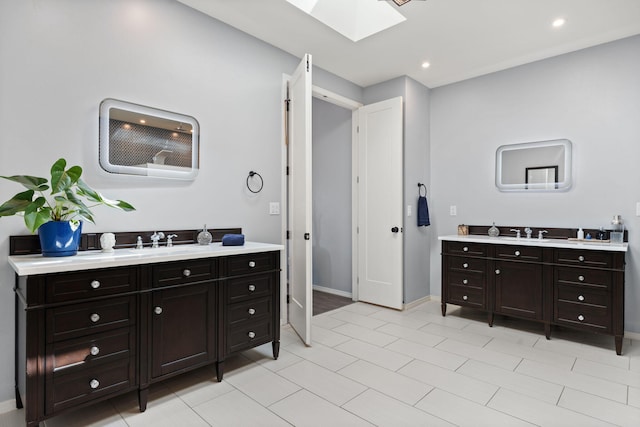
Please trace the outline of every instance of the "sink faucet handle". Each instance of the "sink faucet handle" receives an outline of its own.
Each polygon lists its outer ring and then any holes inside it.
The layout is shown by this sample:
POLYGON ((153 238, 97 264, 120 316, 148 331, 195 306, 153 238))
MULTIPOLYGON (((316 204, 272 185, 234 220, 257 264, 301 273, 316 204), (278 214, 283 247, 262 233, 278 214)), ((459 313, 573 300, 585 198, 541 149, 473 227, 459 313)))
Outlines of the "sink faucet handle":
POLYGON ((179 236, 176 235, 178 234, 170 234, 166 236, 167 240, 166 246, 168 247, 172 247, 173 246, 173 242, 172 239, 179 236))
POLYGON ((509 230, 516 233, 516 238, 520 238, 521 236, 521 231, 518 229, 511 229, 509 230))
POLYGON ((549 232, 546 230, 539 230, 538 235, 538 239, 542 239, 544 238, 544 234, 549 232))

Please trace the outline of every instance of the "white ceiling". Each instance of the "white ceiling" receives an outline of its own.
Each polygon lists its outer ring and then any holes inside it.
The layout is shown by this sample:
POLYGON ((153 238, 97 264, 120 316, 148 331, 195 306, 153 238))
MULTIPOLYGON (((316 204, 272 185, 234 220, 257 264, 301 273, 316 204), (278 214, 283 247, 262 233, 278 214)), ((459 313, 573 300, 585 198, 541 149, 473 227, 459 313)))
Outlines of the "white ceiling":
POLYGON ((397 10, 407 18, 405 22, 356 42, 352 42, 284 0, 179 0, 179 1, 298 57, 310 52, 315 65, 364 87, 400 76, 407 75, 429 87, 435 87, 630 36, 640 33, 640 0, 414 0, 397 10), (558 17, 564 17, 568 22, 561 28, 552 28, 552 21, 558 17), (420 66, 425 60, 432 64, 426 70, 420 66))

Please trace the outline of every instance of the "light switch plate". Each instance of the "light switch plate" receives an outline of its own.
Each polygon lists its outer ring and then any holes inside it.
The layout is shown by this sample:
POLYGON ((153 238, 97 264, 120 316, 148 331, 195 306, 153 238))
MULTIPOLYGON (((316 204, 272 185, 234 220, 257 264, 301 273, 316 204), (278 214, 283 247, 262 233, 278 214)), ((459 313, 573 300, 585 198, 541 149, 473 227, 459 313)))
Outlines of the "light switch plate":
POLYGON ((272 215, 279 215, 280 213, 280 206, 279 202, 270 202, 269 207, 269 214, 272 215))
POLYGON ((412 207, 411 205, 407 205, 407 217, 411 217, 412 213, 412 207))
POLYGON ((450 208, 450 216, 456 216, 457 214, 457 206, 455 205, 451 205, 450 208))

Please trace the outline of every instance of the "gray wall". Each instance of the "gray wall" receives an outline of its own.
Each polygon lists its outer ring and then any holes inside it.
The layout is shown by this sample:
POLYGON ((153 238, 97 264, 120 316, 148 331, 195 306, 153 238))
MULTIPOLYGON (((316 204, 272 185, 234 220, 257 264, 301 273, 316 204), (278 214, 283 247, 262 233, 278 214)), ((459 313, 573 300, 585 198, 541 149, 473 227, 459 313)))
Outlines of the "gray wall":
MULTIPOLYGON (((210 228, 241 226, 249 240, 280 243, 280 216, 269 216, 269 201, 281 201, 282 86, 283 74, 293 73, 299 59, 172 0, 1 0, 0 5, 0 145, 0 175, 25 174, 44 175, 59 156, 84 167, 86 181, 107 196, 127 200, 136 206, 137 212, 127 213, 100 208, 95 209, 97 225, 87 224, 84 230, 94 232, 200 227, 205 222, 210 228), (110 97, 195 116, 201 125, 201 172, 193 183, 108 175, 100 170, 98 164, 98 108, 100 101, 110 97), (264 190, 255 196, 245 188, 245 179, 250 170, 258 171, 264 178, 264 190)), ((13 398, 13 273, 5 260, 0 266, 0 403, 13 398)), ((314 84, 355 100, 361 100, 362 88, 314 67, 314 84)), ((0 218, 0 254, 9 254, 8 235, 27 234, 21 217, 0 218)), ((3 179, 0 183, 0 202, 7 200, 22 188, 3 179)))
POLYGON ((637 165, 640 153, 640 36, 629 38, 431 90, 431 160, 432 208, 435 228, 431 243, 431 295, 440 295, 440 246, 435 235, 455 234, 457 224, 478 224, 529 225, 535 227, 583 227, 596 228, 609 225, 613 214, 622 214, 631 237, 627 259, 625 330, 640 332, 640 236, 639 217, 635 216, 636 202, 640 201, 640 169, 637 165), (504 144, 565 138, 573 141, 574 183, 571 191, 559 193, 501 193, 494 186, 495 152, 499 146, 504 144), (449 205, 457 205, 458 216, 449 216, 449 205))
POLYGON ((430 191, 431 187, 429 169, 430 153, 429 129, 430 123, 429 89, 416 81, 407 77, 400 77, 364 89, 365 105, 402 95, 404 106, 404 124, 403 128, 404 150, 404 231, 404 302, 409 303, 429 295, 430 289, 429 283, 430 271, 430 239, 432 235, 432 227, 417 227, 417 212, 418 182, 426 184, 428 193, 427 198, 430 203, 430 191), (411 205, 412 215, 407 218, 407 205, 411 205))
POLYGON ((343 292, 352 295, 352 202, 351 185, 352 163, 352 112, 344 108, 313 98, 312 148, 313 220, 313 284, 343 292))

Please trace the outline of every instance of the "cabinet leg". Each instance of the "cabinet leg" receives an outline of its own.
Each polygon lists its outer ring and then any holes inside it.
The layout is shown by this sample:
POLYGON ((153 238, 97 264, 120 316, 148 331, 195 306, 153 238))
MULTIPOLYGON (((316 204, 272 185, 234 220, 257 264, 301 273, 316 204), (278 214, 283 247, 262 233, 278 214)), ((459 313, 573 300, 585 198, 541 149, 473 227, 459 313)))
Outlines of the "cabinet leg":
POLYGON ((493 312, 489 312, 488 315, 488 323, 490 327, 492 327, 494 322, 494 314, 493 312))
POLYGON ((621 355, 622 353, 623 335, 616 335, 615 338, 616 355, 621 355))
POLYGON ((545 336, 547 340, 550 340, 551 328, 551 324, 549 323, 545 323, 544 327, 545 329, 545 336))
POLYGON ((148 388, 138 389, 138 397, 140 412, 145 412, 147 407, 148 397, 148 388))
POLYGON ((224 361, 218 361, 216 364, 216 371, 217 381, 220 382, 222 381, 224 372, 224 361))
POLYGON ((446 313, 446 311, 447 307, 445 302, 442 302, 441 306, 442 316, 445 317, 446 313))
POLYGON ((280 344, 279 340, 275 340, 272 342, 273 358, 276 359, 277 359, 279 355, 279 352, 280 344))

